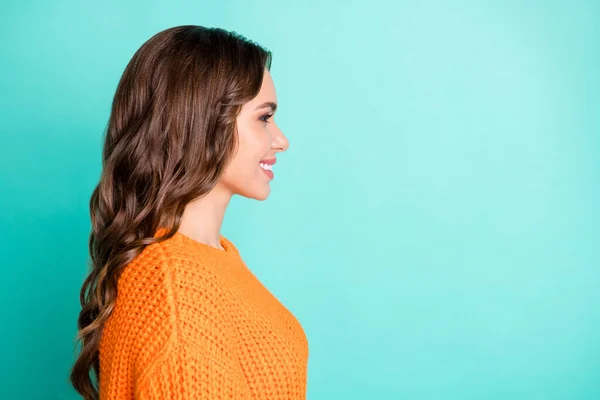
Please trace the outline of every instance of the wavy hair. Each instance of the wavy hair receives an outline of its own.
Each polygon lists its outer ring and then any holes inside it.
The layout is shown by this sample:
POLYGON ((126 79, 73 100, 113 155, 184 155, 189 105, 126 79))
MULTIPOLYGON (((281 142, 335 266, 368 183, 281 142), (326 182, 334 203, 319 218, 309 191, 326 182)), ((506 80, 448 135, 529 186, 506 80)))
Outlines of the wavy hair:
POLYGON ((102 152, 102 173, 90 199, 91 232, 89 237, 90 269, 80 291, 81 310, 79 314, 76 344, 81 342, 81 348, 70 373, 71 384, 84 399, 99 399, 99 345, 103 327, 115 305, 118 278, 127 265, 149 245, 171 238, 179 229, 184 208, 189 202, 205 195, 215 186, 222 172, 235 153, 238 141, 235 122, 242 105, 256 96, 260 89, 265 68, 271 69, 271 52, 235 32, 193 25, 186 25, 169 28, 154 35, 139 48, 128 63, 119 81, 113 101, 102 152), (158 227, 168 228, 163 237, 154 237, 158 227))

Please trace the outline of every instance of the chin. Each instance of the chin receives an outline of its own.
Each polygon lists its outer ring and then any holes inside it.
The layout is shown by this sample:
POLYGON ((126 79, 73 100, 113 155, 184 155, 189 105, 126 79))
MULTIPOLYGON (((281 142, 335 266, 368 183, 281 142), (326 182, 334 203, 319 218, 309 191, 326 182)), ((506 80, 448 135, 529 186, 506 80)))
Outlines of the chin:
POLYGON ((261 190, 253 189, 255 190, 250 190, 239 193, 242 196, 248 198, 255 199, 261 201, 263 201, 267 199, 270 193, 271 189, 269 185, 267 183, 266 187, 259 189, 261 190))
POLYGON ((267 199, 270 194, 270 189, 269 189, 265 191, 258 196, 254 197, 256 200, 263 201, 267 199))

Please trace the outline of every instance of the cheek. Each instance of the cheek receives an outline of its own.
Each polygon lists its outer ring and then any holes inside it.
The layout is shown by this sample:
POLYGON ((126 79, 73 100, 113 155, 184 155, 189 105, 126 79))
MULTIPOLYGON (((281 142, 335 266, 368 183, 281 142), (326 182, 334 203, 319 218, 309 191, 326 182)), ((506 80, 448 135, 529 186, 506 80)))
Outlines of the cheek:
POLYGON ((227 177, 236 181, 244 181, 249 179, 256 174, 259 168, 259 161, 263 158, 266 153, 264 146, 264 140, 260 139, 259 135, 253 134, 253 132, 246 131, 244 135, 240 135, 239 140, 239 145, 238 150, 228 170, 227 177))
POLYGON ((245 156, 261 159, 269 149, 271 144, 270 141, 270 137, 264 126, 256 126, 246 130, 240 136, 240 149, 243 149, 245 156))

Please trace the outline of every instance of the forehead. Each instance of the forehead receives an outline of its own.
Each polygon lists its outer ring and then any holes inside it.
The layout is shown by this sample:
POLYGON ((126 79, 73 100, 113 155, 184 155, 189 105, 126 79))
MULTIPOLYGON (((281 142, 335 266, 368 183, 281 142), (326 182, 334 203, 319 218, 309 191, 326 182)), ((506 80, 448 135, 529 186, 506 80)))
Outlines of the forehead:
POLYGON ((255 106, 263 103, 267 101, 271 101, 276 103, 276 92, 273 80, 269 70, 265 68, 264 73, 262 84, 259 92, 256 97, 249 102, 250 104, 255 106))
POLYGON ((265 107, 259 107, 267 102, 277 103, 277 99, 273 80, 269 71, 265 68, 261 87, 258 94, 254 98, 243 105, 239 116, 246 116, 250 117, 259 112, 264 112, 271 108, 265 107))

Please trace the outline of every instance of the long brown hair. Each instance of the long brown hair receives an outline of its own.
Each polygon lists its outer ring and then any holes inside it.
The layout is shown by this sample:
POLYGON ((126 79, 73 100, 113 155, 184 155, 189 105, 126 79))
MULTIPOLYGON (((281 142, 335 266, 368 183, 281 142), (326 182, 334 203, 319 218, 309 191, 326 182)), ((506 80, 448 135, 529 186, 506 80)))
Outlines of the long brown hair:
POLYGON ((107 128, 102 155, 102 173, 90 199, 91 232, 89 237, 90 271, 80 290, 81 311, 78 320, 77 342, 81 341, 81 350, 71 370, 70 380, 75 389, 85 399, 99 399, 99 345, 103 327, 113 309, 117 295, 117 281, 122 271, 146 246, 172 237, 179 228, 184 208, 189 202, 206 194, 215 186, 224 168, 234 155, 237 144, 235 121, 242 105, 256 96, 260 89, 265 68, 271 69, 271 52, 233 31, 192 25, 169 28, 154 35, 139 48, 127 65, 116 89, 107 128), (161 237, 153 237, 159 227, 167 227, 168 233, 161 237))

